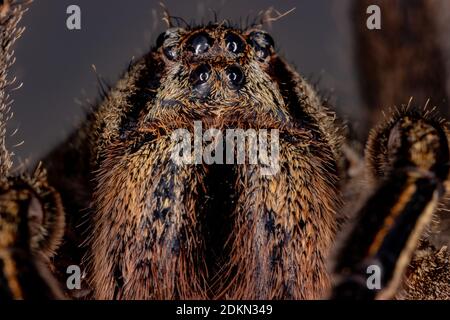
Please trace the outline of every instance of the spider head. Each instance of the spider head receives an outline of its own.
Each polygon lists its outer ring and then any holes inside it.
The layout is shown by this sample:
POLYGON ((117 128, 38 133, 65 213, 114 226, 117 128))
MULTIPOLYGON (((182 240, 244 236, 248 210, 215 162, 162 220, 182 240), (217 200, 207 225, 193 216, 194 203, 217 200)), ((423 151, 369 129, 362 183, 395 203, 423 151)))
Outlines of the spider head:
POLYGON ((172 99, 177 98, 174 87, 185 90, 177 90, 190 98, 194 102, 206 103, 210 106, 232 106, 247 99, 252 95, 258 94, 257 83, 267 83, 271 80, 268 74, 271 59, 275 57, 274 42, 271 36, 262 30, 254 29, 243 30, 214 24, 204 27, 197 27, 190 30, 175 28, 170 29, 160 35, 157 40, 155 49, 163 59, 171 72, 166 75, 166 85, 161 87, 168 89, 163 94, 168 96, 172 99))

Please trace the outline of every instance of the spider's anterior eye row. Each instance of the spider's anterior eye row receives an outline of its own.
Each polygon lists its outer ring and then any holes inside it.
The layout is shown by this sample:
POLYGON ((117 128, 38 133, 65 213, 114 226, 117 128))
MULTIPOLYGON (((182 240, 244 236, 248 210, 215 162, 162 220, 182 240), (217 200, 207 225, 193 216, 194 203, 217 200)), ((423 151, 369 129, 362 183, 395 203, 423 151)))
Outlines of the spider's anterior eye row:
POLYGON ((191 82, 192 82, 194 86, 200 85, 206 83, 209 79, 211 75, 211 69, 209 65, 207 64, 202 64, 194 70, 191 74, 191 82))
MULTIPOLYGON (((211 77, 212 71, 211 67, 207 64, 202 64, 193 70, 190 76, 190 80, 194 87, 198 87, 208 82, 211 77)), ((228 67, 225 71, 226 77, 229 83, 232 88, 237 89, 241 88, 245 81, 245 76, 240 66, 235 65, 228 67)))
POLYGON ((238 88, 242 86, 245 80, 245 77, 243 72, 239 66, 230 66, 226 71, 226 72, 228 79, 233 87, 238 88))

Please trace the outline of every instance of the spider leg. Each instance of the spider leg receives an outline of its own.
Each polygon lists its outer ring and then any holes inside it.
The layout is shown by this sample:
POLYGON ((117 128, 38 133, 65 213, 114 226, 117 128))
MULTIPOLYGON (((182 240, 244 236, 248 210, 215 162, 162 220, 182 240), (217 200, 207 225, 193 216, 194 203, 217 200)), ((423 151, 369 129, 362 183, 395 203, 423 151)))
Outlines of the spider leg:
POLYGON ((2 179, 0 186, 0 298, 5 299, 64 299, 63 294, 50 270, 50 259, 54 254, 61 240, 64 228, 64 214, 59 196, 46 182, 44 173, 38 170, 32 179, 25 176, 2 179))
POLYGON ((399 111, 384 125, 373 131, 369 139, 366 155, 366 160, 370 178, 375 186, 373 193, 369 195, 355 215, 350 230, 337 253, 334 269, 334 285, 331 297, 339 299, 347 298, 370 299, 384 299, 394 297, 420 240, 436 209, 445 194, 449 171, 449 158, 448 133, 443 122, 437 120, 425 112, 413 111, 406 108, 399 111), (380 271, 379 286, 370 286, 370 276, 375 269, 380 271))
POLYGON ((13 88, 14 80, 8 77, 8 72, 15 59, 12 46, 21 35, 24 29, 18 26, 21 19, 30 1, 12 1, 3 1, 0 5, 0 131, 0 300, 21 299, 59 299, 64 297, 56 281, 50 271, 50 262, 49 258, 53 256, 60 243, 64 227, 64 214, 59 194, 48 185, 45 171, 39 167, 31 177, 27 175, 15 176, 11 173, 12 161, 12 153, 6 147, 7 122, 12 117, 11 106, 12 102, 8 93, 13 88))
POLYGON ((406 271, 405 278, 395 297, 397 299, 404 299, 419 300, 423 299, 430 300, 450 300, 450 257, 447 246, 444 246, 439 249, 426 240, 422 240, 418 249, 415 253, 406 271))

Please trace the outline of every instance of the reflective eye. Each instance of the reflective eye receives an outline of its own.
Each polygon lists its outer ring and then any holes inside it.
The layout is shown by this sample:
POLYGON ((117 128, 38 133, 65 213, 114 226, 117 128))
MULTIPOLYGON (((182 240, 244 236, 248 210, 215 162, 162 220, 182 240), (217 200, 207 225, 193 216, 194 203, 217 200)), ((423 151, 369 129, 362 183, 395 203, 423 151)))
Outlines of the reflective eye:
POLYGON ((211 75, 211 69, 209 65, 205 64, 201 65, 194 70, 191 74, 190 79, 194 86, 200 85, 206 83, 209 79, 211 75))
POLYGON ((251 33, 250 34, 248 40, 249 43, 254 49, 258 58, 262 60, 266 59, 270 54, 274 46, 274 42, 272 37, 268 34, 264 32, 259 31, 255 31, 251 33))
POLYGON ((158 49, 162 47, 162 50, 165 55, 168 59, 173 60, 177 57, 177 54, 174 46, 168 47, 164 47, 164 45, 165 41, 169 38, 169 34, 166 32, 163 33, 158 36, 156 43, 158 49))
POLYGON ((199 77, 200 82, 202 82, 203 83, 208 81, 209 77, 209 73, 205 72, 204 72, 200 74, 199 77))
POLYGON ((175 60, 178 56, 178 52, 177 47, 180 35, 180 34, 184 32, 183 29, 177 28, 172 28, 161 34, 157 37, 156 44, 157 48, 162 48, 162 51, 166 57, 170 60, 175 60))
POLYGON ((176 49, 175 47, 167 47, 169 48, 164 48, 163 51, 166 57, 170 60, 175 60, 177 58, 177 54, 176 49))
POLYGON ((240 67, 236 66, 232 66, 228 68, 227 67, 226 73, 229 81, 233 87, 238 88, 242 86, 244 82, 245 78, 245 77, 240 67))
POLYGON ((188 42, 188 46, 189 50, 193 52, 195 55, 204 53, 208 51, 212 44, 212 40, 207 33, 203 32, 196 34, 189 39, 188 42))
POLYGON ((244 50, 244 43, 241 38, 237 35, 233 33, 229 32, 230 33, 227 33, 225 37, 226 49, 231 52, 234 53, 242 53, 244 50))

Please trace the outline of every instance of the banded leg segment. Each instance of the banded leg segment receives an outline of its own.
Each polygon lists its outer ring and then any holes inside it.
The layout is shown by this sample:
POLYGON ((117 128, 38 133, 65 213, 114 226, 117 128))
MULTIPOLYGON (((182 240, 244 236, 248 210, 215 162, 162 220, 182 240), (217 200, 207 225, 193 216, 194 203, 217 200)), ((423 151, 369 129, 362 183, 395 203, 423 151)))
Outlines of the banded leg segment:
POLYGON ((371 176, 377 186, 375 191, 368 198, 356 215, 354 223, 337 256, 337 261, 334 267, 334 281, 333 298, 357 298, 362 299, 391 298, 395 295, 423 233, 445 192, 445 186, 448 176, 449 149, 447 131, 442 123, 418 112, 403 110, 398 113, 387 125, 376 130, 372 134, 369 142, 366 156, 371 176), (377 270, 380 271, 379 287, 372 287, 367 282, 370 275, 377 270))
POLYGON ((49 258, 53 255, 61 240, 64 228, 64 214, 59 196, 52 188, 47 185, 43 173, 35 175, 33 179, 24 177, 10 178, 0 181, 0 299, 60 299, 65 298, 50 270, 50 263, 49 258))

